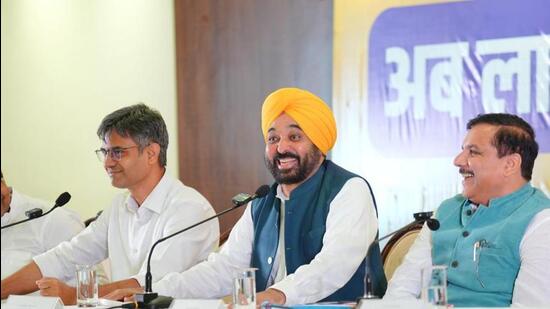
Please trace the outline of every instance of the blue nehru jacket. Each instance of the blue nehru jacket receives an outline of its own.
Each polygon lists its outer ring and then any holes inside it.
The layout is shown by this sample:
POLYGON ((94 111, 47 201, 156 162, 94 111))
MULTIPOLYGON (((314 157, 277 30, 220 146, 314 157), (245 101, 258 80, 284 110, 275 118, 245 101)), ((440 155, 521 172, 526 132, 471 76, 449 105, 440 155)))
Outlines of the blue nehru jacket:
POLYGON ((544 209, 550 208, 550 201, 541 191, 527 184, 518 190, 508 195, 491 200, 488 207, 481 205, 472 213, 471 203, 460 194, 443 202, 439 208, 436 216, 440 222, 440 229, 432 233, 432 256, 434 265, 448 265, 448 301, 455 306, 460 307, 505 307, 511 304, 514 285, 521 264, 519 247, 527 226, 535 215, 544 209))
MULTIPOLYGON (((319 170, 310 178, 292 191, 289 199, 285 203, 285 254, 287 274, 293 274, 299 266, 309 263, 322 248, 322 241, 326 227, 326 219, 330 209, 330 204, 346 182, 351 178, 358 176, 340 167, 329 160, 325 160, 319 170)), ((251 262, 252 267, 258 268, 256 275, 256 287, 258 291, 266 290, 272 266, 268 261, 272 261, 276 255, 278 245, 280 200, 276 198, 277 184, 274 184, 267 196, 252 203, 252 214, 254 226, 254 238, 251 262)), ((341 288, 328 297, 323 301, 353 300, 363 294, 363 282, 366 262, 374 285, 374 292, 378 295, 383 295, 386 288, 386 282, 380 258, 380 250, 377 244, 367 261, 364 260, 349 281, 341 288)), ((341 263, 345 263, 344 256, 341 263)))

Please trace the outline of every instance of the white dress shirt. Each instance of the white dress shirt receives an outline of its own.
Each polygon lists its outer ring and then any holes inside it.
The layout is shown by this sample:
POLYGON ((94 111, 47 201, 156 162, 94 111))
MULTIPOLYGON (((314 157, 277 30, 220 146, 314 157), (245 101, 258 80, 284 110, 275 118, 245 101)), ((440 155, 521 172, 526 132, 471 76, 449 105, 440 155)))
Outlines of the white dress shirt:
MULTIPOLYGON (((375 238, 378 227, 378 223, 372 199, 367 184, 360 178, 349 179, 331 203, 326 222, 326 231, 323 238, 323 246, 321 250, 309 264, 302 265, 293 273, 271 286, 285 294, 287 305, 316 302, 330 295, 347 283, 365 257, 368 246, 375 238)), ((227 241, 219 253, 212 253, 206 262, 201 263, 182 273, 171 273, 153 285, 153 290, 161 294, 181 298, 218 298, 231 294, 234 278, 237 271, 250 265, 254 231, 250 203, 246 210, 234 227, 227 241)))
MULTIPOLYGON (((43 217, 11 227, 1 230, 1 278, 3 279, 29 263, 33 257, 47 251, 62 242, 70 239, 84 229, 84 225, 77 213, 68 208, 57 208, 49 214, 43 217)), ((24 215, 26 211, 35 208, 41 208, 45 214, 55 203, 48 203, 25 196, 13 190, 10 206, 10 211, 5 213, 1 219, 1 225, 4 226, 28 218, 24 215)))
MULTIPOLYGON (((512 304, 516 305, 531 306, 550 305, 550 210, 546 209, 534 216, 527 228, 520 244, 520 251, 521 265, 514 286, 512 304)), ((432 265, 432 254, 431 231, 424 225, 417 238, 407 254, 402 264, 398 267, 388 285, 388 289, 384 297, 386 299, 402 299, 419 297, 421 289, 420 270, 432 265)))
MULTIPOLYGON (((74 264, 96 264, 109 257, 111 266, 111 280, 118 281, 132 277, 138 280, 140 284, 144 285, 148 252, 155 241, 213 215, 214 211, 208 201, 197 191, 184 185, 180 181, 165 174, 139 208, 133 198, 126 192, 117 196, 110 207, 104 211, 96 221, 69 242, 64 243, 46 253, 34 258, 44 276, 56 277, 63 280, 74 271, 74 264)), ((219 236, 218 220, 213 220, 167 240, 156 247, 151 260, 151 267, 153 282, 163 277, 166 273, 185 270, 203 260, 216 248, 219 236)))

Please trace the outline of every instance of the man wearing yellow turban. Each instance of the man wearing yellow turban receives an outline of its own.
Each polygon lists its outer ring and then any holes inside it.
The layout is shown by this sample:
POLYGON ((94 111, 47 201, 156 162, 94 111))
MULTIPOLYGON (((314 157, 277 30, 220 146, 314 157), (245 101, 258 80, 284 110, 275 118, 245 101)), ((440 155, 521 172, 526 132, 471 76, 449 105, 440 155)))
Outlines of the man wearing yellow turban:
MULTIPOLYGON (((269 195, 252 202, 251 212, 254 229, 254 236, 251 265, 259 269, 256 274, 257 289, 264 292, 259 293, 258 299, 281 304, 309 303, 321 300, 330 301, 353 300, 363 294, 363 280, 365 273, 365 255, 369 243, 375 239, 378 229, 374 197, 367 181, 326 159, 327 154, 335 144, 337 136, 336 124, 332 111, 319 97, 305 90, 296 88, 282 88, 269 95, 263 104, 261 126, 266 145, 265 162, 276 181, 269 195), (276 232, 272 229, 270 222, 281 221, 276 232), (276 251, 272 268, 269 260, 276 251), (345 255, 345 262, 340 259, 345 255)), ((382 296, 386 285, 378 247, 368 260, 371 278, 375 284, 375 292, 382 296)))
POLYGON ((235 226, 220 253, 211 254, 208 260, 185 272, 166 277, 155 284, 152 290, 179 298, 209 298, 222 297, 231 293, 232 279, 237 271, 249 267, 257 268, 256 277, 257 305, 266 302, 289 305, 322 301, 354 300, 363 294, 363 279, 367 268, 374 284, 374 293, 382 297, 386 286, 378 245, 373 246, 370 257, 364 259, 368 246, 376 239, 378 226, 374 196, 366 180, 338 166, 325 157, 336 141, 336 124, 331 110, 321 99, 308 91, 296 88, 282 88, 269 95, 263 104, 261 125, 266 144, 265 153, 265 162, 276 181, 267 195, 250 202, 246 210, 235 226))

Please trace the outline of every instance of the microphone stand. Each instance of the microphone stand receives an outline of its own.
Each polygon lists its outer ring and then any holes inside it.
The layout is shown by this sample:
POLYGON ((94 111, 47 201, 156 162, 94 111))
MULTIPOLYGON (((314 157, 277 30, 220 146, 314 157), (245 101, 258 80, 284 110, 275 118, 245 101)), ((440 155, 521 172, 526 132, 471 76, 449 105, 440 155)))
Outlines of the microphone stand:
MULTIPOLYGON (((439 223, 437 219, 431 219, 433 212, 421 212, 419 213, 415 213, 414 216, 415 220, 404 226, 378 239, 375 239, 369 246, 367 252, 367 259, 370 254, 374 246, 384 240, 398 233, 406 230, 416 225, 424 222, 429 221, 428 225, 431 230, 437 230, 439 227, 439 223)), ((380 298, 379 296, 374 294, 370 275, 366 268, 365 272, 364 283, 364 293, 362 297, 358 298, 357 305, 358 309, 364 300, 376 299, 380 298)), ((365 267, 368 268, 368 263, 366 263, 365 267)))
POLYGON ((269 193, 269 186, 264 185, 259 187, 254 195, 240 194, 234 197, 233 202, 234 206, 192 225, 172 234, 157 240, 150 249, 147 261, 147 271, 145 277, 145 292, 135 294, 135 299, 138 305, 138 308, 147 308, 151 309, 164 308, 169 308, 173 300, 173 297, 164 296, 160 296, 152 290, 151 258, 155 247, 160 243, 168 239, 194 228, 206 222, 219 217, 244 205, 253 200, 264 196, 269 193))
POLYGON ((63 192, 57 199, 54 205, 50 210, 45 213, 42 213, 42 209, 36 208, 30 210, 25 213, 26 214, 28 218, 26 219, 3 226, 0 229, 4 229, 10 227, 42 217, 48 214, 53 211, 53 210, 66 204, 71 199, 71 195, 67 192, 63 192))

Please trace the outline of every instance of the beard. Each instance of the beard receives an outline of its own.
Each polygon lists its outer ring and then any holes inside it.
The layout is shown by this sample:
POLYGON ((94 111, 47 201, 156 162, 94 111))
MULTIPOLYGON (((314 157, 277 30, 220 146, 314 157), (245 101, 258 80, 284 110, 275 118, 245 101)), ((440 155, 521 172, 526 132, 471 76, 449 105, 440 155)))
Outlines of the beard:
POLYGON ((276 153, 273 159, 270 160, 266 154, 265 161, 267 167, 278 184, 294 184, 299 183, 307 179, 312 173, 316 167, 322 156, 321 152, 316 147, 312 147, 310 151, 302 158, 295 154, 289 152, 281 153, 276 153), (277 162, 280 160, 285 158, 293 158, 297 160, 299 166, 289 169, 279 169, 277 162))

